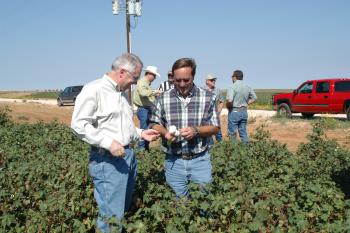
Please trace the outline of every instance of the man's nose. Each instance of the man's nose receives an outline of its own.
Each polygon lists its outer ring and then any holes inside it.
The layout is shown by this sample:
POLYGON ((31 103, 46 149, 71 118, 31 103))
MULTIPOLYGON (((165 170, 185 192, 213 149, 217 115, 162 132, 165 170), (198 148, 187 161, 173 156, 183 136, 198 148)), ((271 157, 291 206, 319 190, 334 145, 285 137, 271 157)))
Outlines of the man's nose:
POLYGON ((186 85, 186 83, 184 82, 180 82, 180 87, 185 87, 186 85))

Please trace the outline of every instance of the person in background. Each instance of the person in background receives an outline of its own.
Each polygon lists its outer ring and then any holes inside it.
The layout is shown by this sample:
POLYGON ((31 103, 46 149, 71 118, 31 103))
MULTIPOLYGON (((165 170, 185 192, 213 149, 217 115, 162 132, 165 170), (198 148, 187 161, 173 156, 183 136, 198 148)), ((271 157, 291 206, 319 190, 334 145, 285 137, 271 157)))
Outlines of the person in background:
MULTIPOLYGON (((216 85, 217 78, 214 76, 210 74, 208 74, 206 78, 206 85, 204 89, 205 89, 215 94, 216 98, 216 105, 219 117, 224 105, 224 98, 219 89, 217 89, 215 85, 216 85)), ((217 142, 221 142, 222 140, 222 134, 220 129, 219 131, 215 136, 217 142)), ((213 143, 213 142, 212 138, 208 139, 212 141, 210 142, 213 143)))
POLYGON ((174 82, 173 74, 171 70, 170 70, 167 75, 168 75, 168 80, 163 82, 164 83, 161 83, 158 89, 160 93, 161 93, 170 89, 174 87, 173 80, 174 82))
MULTIPOLYGON (((158 68, 154 66, 147 66, 145 70, 145 74, 143 78, 140 79, 137 83, 136 90, 135 88, 133 102, 137 107, 137 116, 140 123, 140 129, 147 129, 149 121, 151 110, 153 106, 156 96, 158 96, 160 92, 151 89, 151 84, 156 78, 156 76, 161 76, 158 72, 158 68)), ((138 149, 143 150, 149 150, 149 142, 144 140, 140 140, 138 144, 138 149)))
POLYGON ((165 173, 166 181, 175 192, 178 197, 184 197, 189 196, 188 185, 189 181, 196 183, 203 187, 212 180, 210 155, 208 151, 208 145, 207 138, 217 133, 219 129, 219 118, 215 106, 215 94, 198 87, 194 84, 194 79, 196 71, 196 64, 193 58, 181 58, 174 63, 172 67, 172 71, 174 75, 174 88, 162 93, 157 99, 150 120, 150 127, 158 131, 162 138, 161 148, 164 152, 166 156, 165 161, 165 173))
POLYGON ((227 102, 227 107, 229 111, 228 120, 228 132, 230 136, 235 143, 236 139, 236 131, 238 130, 240 138, 243 143, 247 144, 249 141, 246 128, 248 117, 247 107, 258 99, 253 89, 243 82, 243 72, 240 70, 235 70, 232 76, 233 86, 229 89, 228 93, 227 102))
POLYGON ((122 54, 113 61, 111 70, 105 74, 100 78, 85 85, 76 100, 71 123, 71 127, 74 133, 81 139, 91 145, 90 155, 89 172, 93 179, 94 187, 94 195, 99 211, 97 222, 98 229, 103 232, 113 232, 120 229, 120 224, 110 224, 111 218, 115 218, 119 222, 123 217, 125 211, 127 211, 131 203, 134 188, 137 169, 137 163, 134 152, 130 147, 130 143, 134 140, 141 138, 150 141, 156 140, 159 136, 158 132, 151 129, 143 130, 136 128, 133 122, 133 115, 132 108, 128 102, 126 91, 132 84, 135 84, 139 76, 143 65, 141 60, 136 55, 130 54, 122 54))

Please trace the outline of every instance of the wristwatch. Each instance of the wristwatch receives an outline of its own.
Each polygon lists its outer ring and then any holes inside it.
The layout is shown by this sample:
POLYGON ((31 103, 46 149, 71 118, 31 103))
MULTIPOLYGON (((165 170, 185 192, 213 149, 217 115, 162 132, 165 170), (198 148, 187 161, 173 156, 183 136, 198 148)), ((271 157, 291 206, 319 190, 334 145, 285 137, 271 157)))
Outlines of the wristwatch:
POLYGON ((195 135, 193 136, 198 136, 199 135, 199 131, 197 127, 193 127, 195 131, 195 135))

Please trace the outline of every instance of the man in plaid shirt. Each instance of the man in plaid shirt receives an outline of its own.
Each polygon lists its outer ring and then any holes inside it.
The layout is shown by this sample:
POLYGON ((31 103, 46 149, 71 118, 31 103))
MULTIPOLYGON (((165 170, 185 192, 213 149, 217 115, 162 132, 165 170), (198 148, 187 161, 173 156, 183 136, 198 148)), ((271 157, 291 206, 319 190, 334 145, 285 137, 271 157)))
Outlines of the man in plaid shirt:
POLYGON ((193 58, 181 58, 174 63, 172 69, 174 76, 174 88, 163 92, 156 101, 150 121, 150 127, 158 131, 162 137, 162 142, 161 149, 166 153, 165 166, 165 173, 167 182, 175 192, 178 197, 188 196, 188 184, 190 180, 203 186, 212 181, 210 156, 208 152, 208 138, 215 134, 219 131, 219 119, 216 107, 214 94, 206 90, 197 87, 193 82, 196 71, 196 64, 193 58), (178 132, 169 131, 170 126, 176 126, 178 132))

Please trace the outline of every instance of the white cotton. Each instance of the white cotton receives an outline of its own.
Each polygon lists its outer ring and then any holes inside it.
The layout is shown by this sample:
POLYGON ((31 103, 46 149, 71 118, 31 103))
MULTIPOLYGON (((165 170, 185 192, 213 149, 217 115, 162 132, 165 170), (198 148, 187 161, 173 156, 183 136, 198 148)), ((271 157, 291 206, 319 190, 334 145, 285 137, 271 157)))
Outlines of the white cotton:
POLYGON ((180 131, 178 131, 175 125, 171 125, 169 128, 169 133, 172 134, 177 137, 180 136, 180 131))

